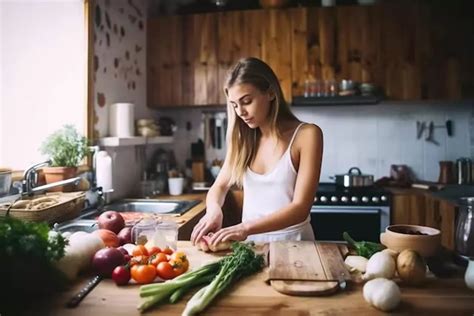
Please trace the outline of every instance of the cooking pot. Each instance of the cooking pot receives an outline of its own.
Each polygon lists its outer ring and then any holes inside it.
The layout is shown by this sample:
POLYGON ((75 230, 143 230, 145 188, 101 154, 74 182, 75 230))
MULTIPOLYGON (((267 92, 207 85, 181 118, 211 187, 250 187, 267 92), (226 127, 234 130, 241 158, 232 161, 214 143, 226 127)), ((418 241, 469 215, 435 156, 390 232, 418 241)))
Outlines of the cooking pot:
POLYGON ((474 222, 473 217, 474 201, 474 197, 465 197, 459 199, 459 211, 456 225, 455 240, 455 246, 456 252, 460 255, 464 257, 474 257, 474 222))
POLYGON ((362 174, 361 170, 357 167, 353 167, 349 169, 348 173, 344 174, 337 175, 330 178, 335 178, 336 185, 348 188, 357 187, 361 187, 372 186, 374 182, 374 178, 373 175, 362 174))

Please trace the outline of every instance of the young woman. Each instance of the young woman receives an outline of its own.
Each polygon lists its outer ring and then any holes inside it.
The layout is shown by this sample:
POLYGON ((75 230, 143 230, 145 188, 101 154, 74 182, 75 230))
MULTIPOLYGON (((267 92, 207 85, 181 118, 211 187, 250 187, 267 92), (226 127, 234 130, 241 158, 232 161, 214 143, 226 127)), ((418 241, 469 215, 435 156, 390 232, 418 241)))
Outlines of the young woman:
POLYGON ((194 244, 209 232, 215 232, 210 243, 216 246, 220 241, 241 240, 251 240, 259 242, 267 242, 281 240, 314 240, 314 234, 311 227, 309 213, 319 182, 323 145, 322 131, 318 126, 300 122, 291 112, 285 101, 277 77, 267 64, 257 58, 247 58, 239 61, 229 73, 224 89, 227 97, 227 111, 229 123, 227 134, 227 154, 219 175, 207 194, 206 203, 206 214, 195 227, 190 239, 194 244), (235 184, 244 188, 242 223, 222 229, 223 212, 221 208, 228 190, 235 184))

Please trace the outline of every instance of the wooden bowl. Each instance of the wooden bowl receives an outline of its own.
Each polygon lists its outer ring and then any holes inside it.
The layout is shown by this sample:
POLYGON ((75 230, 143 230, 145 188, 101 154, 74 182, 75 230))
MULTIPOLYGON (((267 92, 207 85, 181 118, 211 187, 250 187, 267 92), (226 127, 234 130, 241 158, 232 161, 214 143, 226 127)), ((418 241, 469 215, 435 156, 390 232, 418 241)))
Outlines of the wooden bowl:
POLYGON ((440 230, 431 227, 412 225, 391 225, 386 228, 386 231, 380 234, 380 242, 388 248, 399 252, 406 249, 410 249, 415 251, 424 257, 431 257, 439 250, 441 242, 441 234, 440 230))

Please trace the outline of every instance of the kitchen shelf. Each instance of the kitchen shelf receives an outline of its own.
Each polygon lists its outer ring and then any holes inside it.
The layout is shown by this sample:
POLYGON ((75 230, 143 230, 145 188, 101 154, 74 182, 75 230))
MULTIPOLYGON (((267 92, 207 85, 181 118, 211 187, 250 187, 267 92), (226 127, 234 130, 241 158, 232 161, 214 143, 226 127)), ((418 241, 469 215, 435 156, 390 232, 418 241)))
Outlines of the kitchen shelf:
POLYGON ((133 146, 151 144, 171 144, 174 140, 174 136, 169 136, 145 137, 138 136, 136 137, 129 137, 125 138, 115 137, 107 137, 99 139, 99 145, 106 147, 114 147, 133 146))
POLYGON ((381 96, 373 95, 364 96, 360 95, 353 96, 345 96, 323 97, 311 97, 297 96, 293 97, 292 106, 315 106, 338 105, 371 105, 379 103, 383 99, 381 96))

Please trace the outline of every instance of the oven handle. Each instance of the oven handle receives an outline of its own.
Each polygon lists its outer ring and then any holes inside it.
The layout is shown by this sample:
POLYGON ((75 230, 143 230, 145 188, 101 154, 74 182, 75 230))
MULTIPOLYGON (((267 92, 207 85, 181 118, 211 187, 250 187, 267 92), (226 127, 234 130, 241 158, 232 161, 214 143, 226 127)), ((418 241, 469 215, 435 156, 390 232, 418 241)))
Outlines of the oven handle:
POLYGON ((311 213, 315 213, 344 214, 379 214, 381 210, 377 209, 354 209, 354 210, 330 208, 311 208, 311 213))

